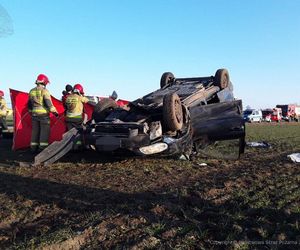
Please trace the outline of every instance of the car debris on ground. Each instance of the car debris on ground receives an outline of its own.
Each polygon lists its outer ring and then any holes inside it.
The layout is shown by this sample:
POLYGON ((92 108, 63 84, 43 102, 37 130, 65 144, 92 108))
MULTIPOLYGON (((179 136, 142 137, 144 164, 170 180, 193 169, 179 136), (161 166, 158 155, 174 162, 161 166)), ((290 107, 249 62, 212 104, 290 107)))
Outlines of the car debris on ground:
POLYGON ((259 148, 270 148, 272 147, 271 144, 267 143, 269 142, 262 141, 260 142, 246 142, 246 146, 250 147, 259 148))
POLYGON ((287 157, 291 159, 292 161, 296 163, 300 163, 300 153, 294 153, 287 156, 287 157))

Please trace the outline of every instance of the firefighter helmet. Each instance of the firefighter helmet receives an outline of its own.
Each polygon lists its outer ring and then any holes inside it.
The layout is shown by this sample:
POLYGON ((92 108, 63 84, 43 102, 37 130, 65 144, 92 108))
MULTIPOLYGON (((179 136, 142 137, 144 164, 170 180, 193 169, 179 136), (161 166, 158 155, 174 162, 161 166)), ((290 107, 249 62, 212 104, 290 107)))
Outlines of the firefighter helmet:
POLYGON ((73 91, 78 93, 78 92, 83 95, 84 95, 84 90, 81 84, 75 84, 73 88, 73 91))
POLYGON ((73 89, 73 87, 69 84, 68 83, 65 87, 65 91, 67 92, 71 92, 73 89))
POLYGON ((36 84, 40 84, 47 85, 49 82, 49 80, 47 76, 43 74, 39 74, 36 80, 36 84))

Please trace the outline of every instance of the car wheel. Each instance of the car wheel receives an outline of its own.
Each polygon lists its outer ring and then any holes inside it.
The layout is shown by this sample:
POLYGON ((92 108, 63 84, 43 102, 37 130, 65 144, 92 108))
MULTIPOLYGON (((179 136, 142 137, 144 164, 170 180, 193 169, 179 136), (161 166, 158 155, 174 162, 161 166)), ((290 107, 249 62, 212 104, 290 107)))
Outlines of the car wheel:
POLYGON ((183 113, 181 101, 179 97, 176 93, 172 93, 165 96, 164 95, 163 104, 163 118, 164 124, 167 130, 174 131, 180 130, 183 126, 183 113))
POLYGON ((228 87, 230 81, 229 74, 227 70, 228 69, 218 69, 215 74, 214 81, 214 85, 220 87, 221 90, 227 87, 228 87))
POLYGON ((100 101, 95 105, 92 117, 95 121, 96 122, 100 122, 105 120, 105 119, 111 111, 118 107, 118 106, 115 101, 109 98, 105 98, 100 101))
POLYGON ((160 82, 160 88, 163 88, 170 83, 173 82, 173 81, 175 78, 173 74, 173 73, 170 72, 166 72, 162 74, 160 82))

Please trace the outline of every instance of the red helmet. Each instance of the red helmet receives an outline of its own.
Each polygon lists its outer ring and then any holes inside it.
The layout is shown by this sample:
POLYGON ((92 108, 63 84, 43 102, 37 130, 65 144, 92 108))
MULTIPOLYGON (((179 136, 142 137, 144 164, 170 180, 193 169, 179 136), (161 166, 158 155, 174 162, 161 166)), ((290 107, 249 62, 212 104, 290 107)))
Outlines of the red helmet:
POLYGON ((1 89, 0 91, 0 97, 3 97, 4 95, 4 93, 1 89))
POLYGON ((49 80, 47 76, 43 74, 39 74, 36 80, 37 85, 39 83, 40 84, 47 85, 49 82, 49 80))
POLYGON ((80 84, 75 84, 73 88, 74 92, 78 92, 83 95, 84 95, 84 91, 82 85, 80 84))

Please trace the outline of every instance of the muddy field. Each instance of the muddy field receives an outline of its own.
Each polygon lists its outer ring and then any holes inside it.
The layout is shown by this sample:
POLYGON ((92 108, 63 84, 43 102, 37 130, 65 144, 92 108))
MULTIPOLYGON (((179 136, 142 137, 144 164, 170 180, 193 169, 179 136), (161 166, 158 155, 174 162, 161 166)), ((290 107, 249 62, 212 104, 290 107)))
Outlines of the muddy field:
POLYGON ((300 152, 300 124, 294 123, 281 124, 255 124, 247 125, 247 141, 268 141, 272 148, 246 148, 245 154, 240 160, 232 161, 198 158, 188 161, 170 159, 105 157, 89 152, 83 154, 73 153, 60 162, 47 167, 20 167, 19 162, 30 162, 33 157, 29 152, 10 152, 11 141, 0 139, 0 249, 278 249, 300 249, 300 165, 293 163, 286 157, 289 153, 300 152))

